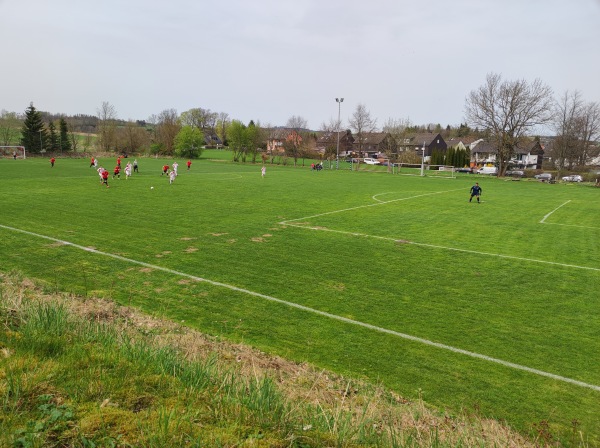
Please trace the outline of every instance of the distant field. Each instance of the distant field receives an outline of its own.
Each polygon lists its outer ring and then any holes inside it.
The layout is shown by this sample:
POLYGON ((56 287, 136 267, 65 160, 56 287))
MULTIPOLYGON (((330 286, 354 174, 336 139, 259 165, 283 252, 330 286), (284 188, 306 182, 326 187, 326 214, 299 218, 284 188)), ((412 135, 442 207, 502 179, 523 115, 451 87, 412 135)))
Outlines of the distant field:
MULTIPOLYGON (((241 341, 297 361, 306 361, 344 374, 373 379, 410 398, 419 397, 452 413, 466 408, 507 422, 533 436, 546 428, 568 443, 581 429, 588 444, 600 445, 600 210, 599 189, 583 185, 547 184, 464 175, 451 179, 394 175, 378 172, 324 171, 268 165, 265 179, 260 176, 260 165, 238 165, 212 158, 194 161, 190 172, 180 160, 180 175, 172 186, 159 170, 166 160, 139 157, 140 173, 127 180, 109 179, 110 188, 102 187, 87 160, 58 159, 53 169, 45 159, 0 160, 0 270, 18 270, 45 283, 48 289, 110 298, 235 341, 241 341), (482 204, 468 203, 468 190, 476 178, 483 187, 482 204)), ((115 160, 99 161, 112 170, 115 160)))

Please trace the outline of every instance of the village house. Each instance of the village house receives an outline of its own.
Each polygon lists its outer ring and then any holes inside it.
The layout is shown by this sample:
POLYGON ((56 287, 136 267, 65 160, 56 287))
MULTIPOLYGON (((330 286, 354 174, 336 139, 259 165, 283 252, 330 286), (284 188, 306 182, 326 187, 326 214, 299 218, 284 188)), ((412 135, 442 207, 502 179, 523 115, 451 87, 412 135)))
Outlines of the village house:
POLYGON ((285 152, 285 144, 288 143, 295 142, 299 145, 303 140, 301 135, 294 129, 280 128, 276 128, 271 131, 268 138, 266 143, 266 147, 267 153, 272 154, 279 154, 285 152))
POLYGON ((372 133, 362 133, 361 135, 354 138, 353 147, 353 152, 356 154, 360 154, 364 157, 381 158, 385 158, 387 153, 388 154, 396 151, 396 143, 388 132, 374 132, 372 133))
MULTIPOLYGON (((338 132, 334 131, 325 131, 317 134, 316 147, 316 151, 320 154, 337 154, 338 132)), ((353 149, 354 138, 350 130, 348 130, 339 132, 339 158, 350 156, 353 149)))
POLYGON ((411 134, 404 137, 399 144, 399 151, 416 151, 421 156, 424 147, 424 156, 426 160, 430 159, 433 152, 437 151, 445 154, 447 150, 447 144, 443 138, 439 133, 422 133, 418 134, 411 134))
MULTIPOLYGON (((541 169, 544 152, 543 148, 538 141, 534 141, 525 145, 521 148, 515 148, 514 153, 508 163, 509 166, 525 169, 541 169)), ((495 144, 488 142, 480 142, 471 150, 471 166, 496 165, 498 150, 495 144)))

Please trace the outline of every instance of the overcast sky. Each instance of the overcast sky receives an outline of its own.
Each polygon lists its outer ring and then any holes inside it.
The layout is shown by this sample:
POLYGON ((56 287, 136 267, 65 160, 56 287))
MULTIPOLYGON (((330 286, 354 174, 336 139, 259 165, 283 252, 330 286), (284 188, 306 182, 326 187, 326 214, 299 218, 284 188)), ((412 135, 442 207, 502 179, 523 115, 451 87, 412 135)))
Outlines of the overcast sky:
POLYGON ((0 109, 23 113, 32 100, 36 109, 55 113, 95 115, 104 101, 111 103, 121 119, 145 119, 168 108, 180 112, 199 107, 229 114, 232 119, 260 121, 263 125, 284 125, 292 115, 304 118, 313 130, 338 116, 336 97, 344 97, 340 115, 345 124, 358 105, 363 103, 381 127, 388 119, 410 119, 413 124, 438 123, 456 125, 464 120, 465 96, 485 82, 486 73, 497 72, 505 79, 540 79, 553 89, 557 97, 567 90, 579 90, 587 101, 600 101, 600 0, 228 0, 0 0, 0 109))

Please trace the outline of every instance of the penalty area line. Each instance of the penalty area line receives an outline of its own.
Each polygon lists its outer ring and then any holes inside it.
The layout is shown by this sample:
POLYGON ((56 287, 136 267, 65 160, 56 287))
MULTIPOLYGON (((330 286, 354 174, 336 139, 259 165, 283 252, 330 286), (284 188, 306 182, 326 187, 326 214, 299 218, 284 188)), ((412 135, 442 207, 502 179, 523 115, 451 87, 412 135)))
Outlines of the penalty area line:
POLYGON ((538 222, 544 224, 546 219, 551 216, 551 215, 562 207, 572 201, 570 200, 567 201, 556 208, 544 216, 541 221, 538 222))
POLYGON ((51 241, 98 255, 104 256, 179 276, 206 283, 263 299, 334 320, 372 330, 377 332, 394 336, 407 340, 481 360, 501 365, 509 368, 526 372, 558 381, 600 392, 600 386, 573 379, 481 354, 458 348, 426 339, 377 326, 319 310, 246 289, 188 274, 171 269, 114 254, 83 246, 67 241, 36 233, 0 224, 0 228, 51 241))
POLYGON ((383 240, 418 246, 450 251, 460 252, 479 255, 502 258, 535 263, 547 264, 561 267, 570 268, 600 272, 600 268, 570 264, 530 258, 501 254, 452 247, 412 241, 403 239, 349 231, 338 230, 292 223, 289 221, 278 223, 282 225, 308 230, 323 231, 353 236, 383 240))
MULTIPOLYGON (((462 189, 456 189, 439 191, 430 193, 425 193, 413 196, 395 199, 386 201, 382 201, 374 198, 380 195, 379 193, 371 198, 379 202, 375 203, 367 204, 343 209, 335 210, 314 215, 288 220, 283 221, 278 224, 283 225, 295 225, 293 224, 288 224, 297 221, 333 214, 340 213, 348 211, 357 210, 362 208, 373 207, 391 203, 403 201, 428 196, 451 192, 462 190, 462 189)), ((380 193, 383 194, 389 194, 387 193, 380 193)))

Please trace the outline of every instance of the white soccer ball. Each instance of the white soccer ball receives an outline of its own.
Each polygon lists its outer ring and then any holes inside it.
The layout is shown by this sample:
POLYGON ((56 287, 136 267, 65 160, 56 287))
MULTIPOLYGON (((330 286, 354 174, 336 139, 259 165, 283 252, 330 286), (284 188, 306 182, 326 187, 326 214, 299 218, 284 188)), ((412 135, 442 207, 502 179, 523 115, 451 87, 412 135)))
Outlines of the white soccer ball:
POLYGON ((152 186, 149 188, 152 190, 155 188, 152 186))

